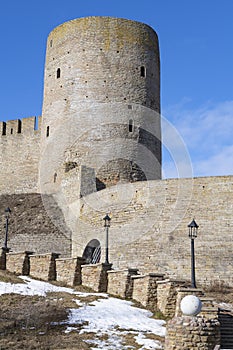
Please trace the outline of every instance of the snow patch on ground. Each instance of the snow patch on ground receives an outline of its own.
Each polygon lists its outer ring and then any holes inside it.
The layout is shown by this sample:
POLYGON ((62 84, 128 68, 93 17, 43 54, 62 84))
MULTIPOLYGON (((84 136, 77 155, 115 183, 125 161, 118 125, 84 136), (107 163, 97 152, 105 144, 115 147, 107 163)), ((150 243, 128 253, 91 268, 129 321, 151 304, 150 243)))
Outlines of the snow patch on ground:
POLYGON ((40 281, 24 276, 20 276, 24 283, 13 284, 11 283, 0 282, 0 295, 12 293, 31 296, 36 295, 45 297, 50 292, 64 292, 74 295, 74 300, 78 308, 74 308, 70 309, 69 317, 65 322, 67 325, 66 333, 73 331, 94 333, 92 340, 86 341, 94 346, 91 349, 122 350, 134 349, 134 347, 125 345, 124 336, 131 334, 133 335, 136 343, 141 346, 140 350, 162 349, 161 343, 156 340, 146 338, 146 334, 154 334, 163 337, 165 336, 165 321, 153 319, 150 311, 134 307, 132 302, 110 297, 105 293, 84 293, 78 292, 71 288, 61 287, 53 285, 47 282, 40 281), (88 304, 78 299, 92 295, 106 298, 100 299, 88 304), (80 331, 80 327, 75 327, 75 325, 83 325, 80 331))
POLYGON ((0 282, 0 295, 4 294, 8 294, 12 293, 17 294, 33 296, 33 295, 44 296, 44 297, 50 292, 63 292, 71 294, 74 294, 80 297, 85 297, 94 295, 96 296, 105 297, 109 296, 105 293, 85 293, 76 291, 71 288, 63 287, 56 286, 51 284, 50 283, 32 279, 26 276, 18 276, 26 283, 20 283, 14 284, 10 283, 0 282))
POLYGON ((101 299, 93 302, 78 309, 71 309, 68 321, 68 325, 81 324, 87 322, 79 333, 89 332, 97 334, 95 340, 87 341, 90 343, 96 345, 93 349, 119 349, 121 350, 130 349, 134 347, 124 346, 122 340, 123 336, 127 334, 127 330, 136 334, 135 339, 136 343, 142 345, 141 349, 162 349, 160 342, 152 339, 147 339, 144 334, 151 333, 163 337, 165 336, 165 321, 152 319, 152 313, 146 310, 134 307, 132 302, 110 297, 107 299, 101 299), (100 339, 107 335, 108 336, 107 340, 102 340, 100 339))
POLYGON ((97 300, 86 306, 78 309, 71 309, 68 321, 69 324, 82 323, 88 320, 88 325, 83 326, 83 331, 93 332, 106 331, 115 327, 128 330, 132 329, 137 331, 152 332, 160 336, 165 336, 165 328, 163 327, 166 321, 151 319, 152 314, 150 311, 134 307, 132 302, 110 297, 111 298, 97 300))
POLYGON ((135 338, 136 342, 140 345, 142 345, 144 346, 140 349, 162 349, 161 343, 158 341, 150 339, 147 339, 145 335, 144 334, 140 332, 135 338))
POLYGON ((14 284, 10 283, 0 282, 0 295, 5 294, 12 294, 10 293, 16 294, 34 296, 34 295, 43 296, 45 297, 48 292, 65 292, 74 294, 73 293, 73 289, 70 288, 58 287, 49 283, 31 279, 31 278, 24 276, 20 276, 20 278, 26 283, 20 283, 14 284))

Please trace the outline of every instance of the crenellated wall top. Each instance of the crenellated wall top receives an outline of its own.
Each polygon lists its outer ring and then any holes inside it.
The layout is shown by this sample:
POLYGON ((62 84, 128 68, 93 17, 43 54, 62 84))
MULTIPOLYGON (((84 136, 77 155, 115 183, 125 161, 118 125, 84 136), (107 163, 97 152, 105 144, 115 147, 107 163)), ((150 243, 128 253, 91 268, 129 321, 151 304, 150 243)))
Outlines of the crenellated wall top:
POLYGON ((5 138, 5 137, 9 136, 13 137, 17 135, 36 135, 40 134, 41 128, 41 116, 37 117, 33 116, 33 117, 24 118, 12 120, 6 121, 8 122, 1 121, 0 124, 0 134, 1 138, 5 138))

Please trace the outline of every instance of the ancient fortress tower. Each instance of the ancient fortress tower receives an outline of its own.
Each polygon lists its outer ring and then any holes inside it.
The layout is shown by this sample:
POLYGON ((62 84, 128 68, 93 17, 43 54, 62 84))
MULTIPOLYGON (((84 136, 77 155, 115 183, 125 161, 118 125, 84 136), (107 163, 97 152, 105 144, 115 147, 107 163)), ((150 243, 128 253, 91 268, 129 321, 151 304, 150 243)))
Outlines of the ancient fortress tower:
POLYGON ((66 174, 70 168, 84 166, 93 169, 96 178, 97 190, 119 182, 132 182, 142 180, 161 179, 161 143, 160 120, 160 81, 159 52, 157 35, 151 28, 144 24, 128 20, 104 17, 89 17, 68 22, 54 29, 48 37, 45 69, 43 114, 41 143, 43 160, 50 167, 43 180, 43 174, 41 178, 41 186, 51 187, 48 181, 54 183, 54 175, 60 181, 64 178, 63 169, 66 162, 66 174), (56 150, 51 150, 51 137, 53 143, 60 144, 56 150), (64 150, 67 156, 64 162, 64 150), (147 148, 152 153, 148 156, 147 148))
MULTIPOLYGON (((104 260, 105 233, 103 218, 107 211, 112 217, 110 232, 110 260, 116 268, 134 267, 143 272, 161 272, 171 276, 189 278, 189 241, 187 237, 187 226, 194 216, 200 227, 200 236, 196 239, 197 279, 202 282, 208 282, 213 278, 232 284, 232 225, 233 188, 231 176, 221 177, 161 180, 160 74, 160 63, 158 39, 154 30, 145 24, 129 20, 105 17, 88 17, 67 22, 54 29, 48 36, 45 67, 43 109, 41 118, 26 118, 1 123, 0 158, 1 165, 0 178, 1 212, 9 205, 12 210, 9 238, 9 245, 13 251, 26 250, 37 252, 55 252, 65 256, 83 256, 91 261, 94 253, 98 251, 98 259, 104 260)), ((3 241, 4 231, 2 222, 0 232, 3 241)))

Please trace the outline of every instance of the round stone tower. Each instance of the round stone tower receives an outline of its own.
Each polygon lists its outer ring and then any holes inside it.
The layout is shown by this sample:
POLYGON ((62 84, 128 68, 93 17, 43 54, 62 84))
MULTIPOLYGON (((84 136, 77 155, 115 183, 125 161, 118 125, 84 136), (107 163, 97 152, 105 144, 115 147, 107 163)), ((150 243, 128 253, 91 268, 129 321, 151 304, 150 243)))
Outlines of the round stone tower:
POLYGON ((97 191, 120 182, 130 182, 157 179, 161 179, 161 139, 160 116, 160 65, 158 39, 154 30, 147 25, 142 23, 124 19, 105 17, 88 17, 74 20, 64 23, 53 30, 48 37, 46 59, 44 83, 44 94, 42 120, 41 165, 41 185, 49 188, 68 181, 71 175, 81 176, 77 169, 82 169, 81 174, 86 176, 86 188, 93 188, 93 177, 97 191))

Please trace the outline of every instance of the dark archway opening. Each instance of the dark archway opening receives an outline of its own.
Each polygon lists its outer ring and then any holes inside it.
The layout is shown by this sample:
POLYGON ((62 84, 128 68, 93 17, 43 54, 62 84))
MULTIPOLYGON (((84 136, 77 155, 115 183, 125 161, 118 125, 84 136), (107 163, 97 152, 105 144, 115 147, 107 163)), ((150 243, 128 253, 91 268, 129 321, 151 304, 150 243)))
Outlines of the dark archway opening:
POLYGON ((100 242, 96 239, 92 239, 87 245, 84 250, 83 255, 82 257, 85 258, 87 264, 95 264, 100 262, 101 254, 101 249, 100 242))

